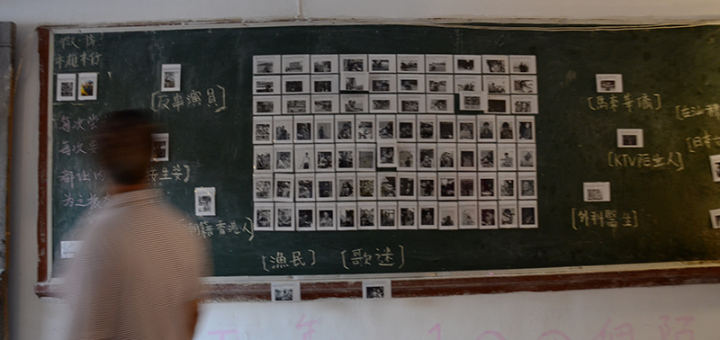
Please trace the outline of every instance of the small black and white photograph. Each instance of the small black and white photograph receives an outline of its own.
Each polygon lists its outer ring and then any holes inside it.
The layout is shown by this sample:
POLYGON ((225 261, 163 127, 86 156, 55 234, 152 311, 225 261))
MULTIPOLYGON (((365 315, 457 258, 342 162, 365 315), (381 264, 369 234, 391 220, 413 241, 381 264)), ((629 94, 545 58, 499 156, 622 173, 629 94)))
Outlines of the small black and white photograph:
POLYGON ((455 73, 481 73, 482 69, 481 60, 482 59, 480 55, 454 55, 454 65, 455 73))
POLYGON ((596 89, 597 93, 623 93, 623 85, 622 74, 596 74, 596 89))
POLYGON ((295 179, 296 183, 295 184, 296 193, 295 198, 296 201, 314 201, 315 197, 314 196, 315 179, 313 174, 296 174, 295 179))
POLYGON ((439 199, 442 200, 454 199, 457 198, 456 174, 452 173, 438 173, 439 195, 439 199))
POLYGON ((516 141, 515 128, 515 117, 511 116, 501 116, 497 118, 497 123, 499 132, 498 133, 498 142, 512 142, 516 141))
POLYGON ((511 77, 511 82, 512 86, 511 91, 514 94, 538 94, 537 83, 537 76, 517 76, 515 75, 511 77))
POLYGON ((583 192, 584 202, 610 202, 611 200, 610 182, 583 182, 583 192))
POLYGON ((296 213, 296 219, 297 223, 296 230, 301 231, 315 231, 315 203, 295 203, 296 213))
POLYGON ((363 94, 343 94, 340 98, 340 107, 342 113, 357 113, 368 112, 368 96, 363 94))
POLYGON ((519 219, 519 228, 538 228, 537 213, 537 203, 534 201, 518 201, 519 219))
POLYGON ((393 202, 384 202, 378 204, 379 218, 380 221, 379 225, 379 229, 397 229, 397 205, 393 202))
POLYGON ((266 115, 279 114, 281 106, 281 96, 253 96, 253 114, 260 115, 266 115))
POLYGON ((275 302, 300 301, 300 286, 299 282, 283 282, 281 283, 271 283, 271 300, 275 302))
POLYGON ((487 76, 483 76, 483 83, 485 91, 490 95, 509 94, 510 92, 510 77, 506 76, 489 75, 487 76))
POLYGON ((397 118, 398 134, 397 139, 403 141, 415 141, 415 115, 398 115, 397 118))
POLYGON ((496 150, 496 144, 478 144, 478 170, 483 171, 494 171, 497 169, 496 150))
POLYGON ((194 189, 195 201, 195 216, 216 216, 216 206, 215 202, 216 196, 216 191, 214 187, 197 187, 194 189))
POLYGON ((310 92, 309 89, 309 76, 305 75, 291 75, 287 76, 282 76, 282 94, 301 94, 310 92))
POLYGON ((494 142, 496 139, 495 129, 496 121, 495 116, 489 115, 482 115, 478 117, 478 140, 481 142, 494 142))
POLYGON ((437 202, 418 202, 419 218, 419 229, 437 229, 437 202))
POLYGON ((498 195, 500 199, 514 199, 517 197, 516 178, 516 173, 512 172, 499 172, 498 175, 498 184, 499 186, 498 191, 498 195))
POLYGON ((161 92, 176 92, 181 90, 181 64, 162 64, 161 69, 161 92))
POLYGON ((371 93, 393 93, 397 92, 396 89, 397 80, 396 75, 392 74, 372 74, 369 76, 370 90, 371 93))
POLYGON ((275 159, 274 170, 276 172, 293 172, 294 168, 294 163, 293 152, 294 150, 292 145, 274 145, 274 161, 275 159))
POLYGON ((335 174, 324 174, 316 174, 315 180, 316 186, 316 201, 335 201, 335 193, 334 189, 335 185, 335 174))
POLYGON ((479 225, 480 229, 497 229, 497 203, 493 201, 494 202, 478 202, 479 220, 479 225))
POLYGON ((353 203, 337 203, 338 226, 338 230, 357 230, 357 222, 356 205, 353 201, 353 203))
POLYGON ((486 107, 487 113, 495 114, 498 113, 510 113, 510 109, 509 104, 510 100, 509 96, 499 95, 487 95, 487 102, 486 107))
POLYGON ((273 179, 272 175, 268 174, 269 175, 253 175, 254 189, 254 201, 271 201, 273 197, 273 179))
POLYGON ((294 197, 294 175, 290 174, 275 174, 275 201, 282 202, 292 202, 294 197))
POLYGON ((462 142, 473 143, 476 141, 475 133, 475 129, 476 123, 475 116, 457 116, 457 136, 458 142, 462 142))
POLYGON ((293 203, 275 203, 275 231, 294 231, 294 217, 295 211, 293 203))
POLYGON ((335 218, 335 214, 336 210, 335 203, 319 203, 316 205, 317 209, 317 215, 316 213, 317 221, 317 231, 328 230, 336 230, 335 218))
POLYGON ((435 144, 418 144, 418 159, 417 168, 421 171, 436 170, 437 167, 436 162, 436 157, 437 149, 435 144))
POLYGON ((341 91, 361 92, 369 90, 368 83, 368 74, 360 72, 361 73, 342 73, 340 78, 341 91))
POLYGON ((536 95, 511 95, 511 109, 512 113, 525 114, 538 114, 538 100, 536 95))
POLYGON ((360 202, 357 204, 358 210, 358 229, 377 229, 378 224, 377 221, 377 216, 378 218, 376 203, 374 202, 360 202))
POLYGON ((416 144, 410 143, 402 143, 397 145, 398 158, 398 162, 397 166, 399 170, 416 170, 416 144))
POLYGON ((497 164, 499 170, 517 170, 517 165, 516 148, 515 144, 498 144, 497 153, 497 164))
POLYGON ((644 138, 643 129, 617 129, 617 148, 644 148, 644 138))
POLYGON ((412 172, 399 172, 398 177, 399 184, 398 197, 401 199, 414 200, 416 197, 416 182, 417 180, 416 173, 412 172))
POLYGON ((369 105, 371 113, 393 113, 397 111, 397 95, 370 95, 370 105, 369 105))
POLYGON ((254 131, 253 142, 255 144, 271 144, 273 140, 272 135, 272 117, 254 117, 253 120, 254 131))
POLYGON ((425 56, 421 54, 409 55, 397 55, 397 73, 425 73, 425 56))
POLYGON ((362 288, 363 286, 363 299, 378 299, 391 298, 391 280, 371 280, 369 281, 363 281, 362 288))
POLYGON ((284 113, 287 114, 306 114, 310 113, 310 109, 309 105, 310 97, 306 95, 294 95, 290 96, 282 96, 284 113))
POLYGON ((456 123, 454 116, 439 116, 437 120, 438 128, 439 131, 438 140, 442 142, 452 142, 456 141, 456 135, 455 131, 456 123))
POLYGON ((375 173, 357 173, 357 180, 358 200, 375 200, 377 195, 376 194, 376 178, 377 178, 375 173))
POLYGON ((418 140, 425 141, 434 141, 437 139, 436 130, 436 117, 433 115, 420 115, 417 120, 418 132, 418 140))
POLYGON ((714 210, 709 210, 712 228, 715 229, 720 229, 720 209, 712 209, 714 210))
POLYGON ((357 171, 375 171, 375 153, 376 149, 374 144, 356 144, 357 162, 357 171))
POLYGON ((274 223, 273 218, 274 205, 271 203, 254 203, 254 217, 253 230, 258 231, 272 231, 274 223))
POLYGON ((354 125, 354 118, 351 114, 350 116, 336 116, 336 125, 335 130, 336 134, 335 139, 336 142, 353 142, 354 140, 353 123, 354 125))
POLYGON ((312 75, 310 79, 311 83, 310 91, 314 94, 337 94, 339 89, 338 84, 338 75, 334 74, 329 74, 327 75, 312 75))
POLYGON ((261 172, 259 173, 268 172, 272 172, 273 168, 272 156, 274 152, 272 146, 255 146, 254 149, 254 172, 261 172))
POLYGON ((453 113, 454 109, 454 95, 427 95, 427 107, 428 113, 453 113))
POLYGON ((417 202, 398 202, 399 220, 399 224, 398 229, 417 229, 417 220, 418 216, 417 211, 417 202))
POLYGON ((475 201, 465 201, 458 204, 459 229, 478 229, 478 210, 477 205, 475 201))
POLYGON ((450 75, 426 75, 427 80, 427 84, 426 88, 428 93, 453 93, 453 77, 450 75))
POLYGON ((377 144, 377 154, 378 158, 377 167, 382 168, 393 168, 397 167, 396 146, 395 144, 377 144))
POLYGON ((478 75, 454 75, 454 93, 460 93, 464 92, 473 93, 477 94, 482 92, 482 76, 478 75))
POLYGON ((533 55, 512 55, 509 57, 510 65, 510 72, 514 74, 536 74, 536 57, 533 55))
POLYGON ((497 191, 496 180, 497 176, 496 173, 478 173, 479 187, 479 199, 482 200, 495 199, 497 196, 497 191))
POLYGON ((338 55, 311 55, 311 63, 312 67, 311 69, 311 73, 338 73, 338 55))
POLYGON ((375 137, 374 127, 375 121, 375 117, 370 115, 356 115, 356 126, 357 134, 356 139, 358 142, 362 142, 366 141, 369 142, 374 141, 375 137))
POLYGON ((323 116, 317 115, 314 120, 315 126, 315 142, 334 142, 334 121, 333 116, 323 116))
POLYGON ((519 199, 537 199, 537 190, 536 173, 532 172, 518 172, 519 192, 519 199))
POLYGON ((426 98, 425 95, 398 95, 398 103, 399 112, 404 113, 421 113, 425 111, 426 98))
POLYGON ((517 219, 517 205, 515 201, 501 201, 498 205, 498 210, 499 228, 518 228, 517 219))
POLYGON ((281 94, 281 85, 280 87, 281 80, 281 76, 253 76, 253 93, 259 95, 264 95, 281 94))
POLYGON ((527 171, 536 169, 536 149, 534 144, 523 144, 517 146, 517 155, 518 159, 517 166, 518 170, 522 170, 527 171))
POLYGON ((160 162, 169 161, 169 133, 153 133, 152 138, 151 161, 156 162, 160 162))
POLYGON ((361 54, 356 54, 354 55, 340 55, 341 71, 344 72, 367 72, 366 64, 367 60, 367 55, 361 54))
POLYGON ((712 176, 714 182, 720 182, 720 154, 715 154, 717 155, 711 155, 709 156, 711 172, 712 176))
POLYGON ((88 73, 79 73, 77 82, 78 82, 77 98, 81 101, 90 100, 97 100, 98 84, 98 74, 95 72, 90 72, 88 73))
POLYGON ((417 74, 399 74, 397 78, 398 78, 398 82, 397 89, 399 93, 421 93, 425 92, 425 76, 417 74))
POLYGON ((355 171, 355 144, 338 144, 335 151, 337 158, 336 167, 336 171, 355 171))
POLYGON ((295 166, 294 168, 296 173, 311 172, 315 172, 314 161, 314 149, 312 145, 295 145, 294 150, 295 166))
POLYGON ((316 156, 315 161, 315 165, 316 171, 321 172, 331 172, 335 170, 334 161, 334 145, 330 144, 315 144, 315 152, 316 156))
POLYGON ((72 101, 76 100, 76 74, 57 74, 56 87, 56 101, 72 101))
POLYGON ((253 55, 254 74, 277 74, 281 73, 281 55, 253 55))
POLYGON ((395 139, 395 115, 376 115, 377 123, 376 121, 377 131, 377 137, 378 141, 391 141, 395 139))
POLYGON ((458 208, 457 203, 453 202, 438 202, 439 220, 439 230, 450 230, 457 229, 458 221, 458 208))
POLYGON ((460 102, 459 109, 462 111, 479 111, 483 110, 483 99, 481 93, 473 92, 460 92, 460 102))
POLYGON ((282 55, 282 69, 283 73, 309 73, 309 55, 282 55))
POLYGON ((392 54, 385 55, 368 55, 369 62, 370 72, 376 72, 380 73, 383 72, 388 73, 392 73, 396 72, 396 56, 392 54))
POLYGON ((294 116, 295 128, 295 143, 309 143, 313 142, 313 116, 294 116))
POLYGON ((508 64, 508 57, 503 55, 484 55, 482 61, 483 59, 483 73, 498 74, 509 73, 508 64))
POLYGON ((395 199, 397 196, 397 175, 392 173, 379 172, 378 175, 378 187, 379 199, 382 200, 395 199))
POLYGON ((437 200, 437 177, 435 173, 418 173, 418 198, 421 200, 437 200))
POLYGON ((477 177, 475 172, 461 172, 456 176, 458 176, 459 196, 458 194, 459 199, 464 200, 469 200, 467 199, 475 200, 477 196, 476 194, 477 190, 476 185, 477 177))
POLYGON ((438 144, 437 152, 438 154, 438 170, 453 170, 457 169, 457 153, 456 144, 438 144))
POLYGON ((426 64, 426 73, 453 73, 453 55, 434 55, 430 54, 425 56, 426 64))
POLYGON ((344 201, 355 200, 356 196, 355 173, 336 173, 337 185, 336 184, 337 192, 337 200, 344 201))

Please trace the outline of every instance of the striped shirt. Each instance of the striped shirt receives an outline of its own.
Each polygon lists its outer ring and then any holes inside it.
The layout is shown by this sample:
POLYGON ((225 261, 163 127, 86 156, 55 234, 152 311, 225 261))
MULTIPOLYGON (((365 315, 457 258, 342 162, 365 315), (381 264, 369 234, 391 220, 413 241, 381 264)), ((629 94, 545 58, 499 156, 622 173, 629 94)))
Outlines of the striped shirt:
POLYGON ((70 339, 164 339, 179 340, 192 339, 190 324, 193 320, 190 307, 194 301, 200 298, 201 284, 199 278, 209 273, 206 249, 202 241, 182 223, 184 216, 162 200, 158 190, 139 190, 112 195, 106 206, 82 219, 80 225, 83 244, 77 256, 70 265, 64 289, 74 314, 71 322, 70 339))

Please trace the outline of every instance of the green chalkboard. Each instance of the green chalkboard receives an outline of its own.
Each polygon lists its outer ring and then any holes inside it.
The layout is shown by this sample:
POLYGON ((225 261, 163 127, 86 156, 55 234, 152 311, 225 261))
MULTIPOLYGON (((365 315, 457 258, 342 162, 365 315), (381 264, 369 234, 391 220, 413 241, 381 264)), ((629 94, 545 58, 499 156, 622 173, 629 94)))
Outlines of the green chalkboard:
POLYGON ((61 241, 73 240, 72 228, 80 214, 104 201, 102 172, 91 161, 94 148, 91 131, 104 112, 131 107, 152 109, 170 134, 170 161, 154 164, 149 179, 166 193, 169 201, 188 214, 187 225, 200 231, 211 244, 215 276, 303 275, 515 269, 720 259, 720 230, 713 229, 708 211, 720 207, 720 188, 713 181, 708 156, 720 152, 720 58, 720 26, 599 30, 591 27, 514 27, 378 25, 346 25, 342 26, 222 27, 187 29, 140 29, 56 30, 52 32, 50 96, 51 127, 48 212, 54 264, 61 263, 61 241), (538 229, 454 230, 386 230, 338 232, 252 232, 253 207, 252 86, 254 55, 287 55, 292 54, 397 54, 534 55, 537 59, 539 112, 536 116, 538 229), (74 74, 97 71, 97 100, 58 101, 55 87, 57 74, 74 74), (195 217, 193 192, 196 187, 216 187, 216 217, 195 217), (162 64, 182 64, 181 92, 160 92, 162 64), (611 202, 583 202, 583 182, 611 182, 611 202), (617 148, 616 130, 620 128, 644 129, 644 148, 617 148), (623 93, 597 93, 595 74, 623 74, 623 93))

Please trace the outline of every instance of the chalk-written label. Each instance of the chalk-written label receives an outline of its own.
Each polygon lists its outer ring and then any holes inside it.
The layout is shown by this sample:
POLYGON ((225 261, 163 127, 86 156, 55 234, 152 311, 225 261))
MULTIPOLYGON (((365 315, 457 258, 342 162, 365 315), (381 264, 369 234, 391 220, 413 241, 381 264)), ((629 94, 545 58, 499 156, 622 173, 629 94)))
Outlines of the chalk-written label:
POLYGON ((62 241, 60 242, 61 250, 61 258, 64 259, 74 258, 77 254, 79 252, 80 248, 82 245, 82 241, 62 241))

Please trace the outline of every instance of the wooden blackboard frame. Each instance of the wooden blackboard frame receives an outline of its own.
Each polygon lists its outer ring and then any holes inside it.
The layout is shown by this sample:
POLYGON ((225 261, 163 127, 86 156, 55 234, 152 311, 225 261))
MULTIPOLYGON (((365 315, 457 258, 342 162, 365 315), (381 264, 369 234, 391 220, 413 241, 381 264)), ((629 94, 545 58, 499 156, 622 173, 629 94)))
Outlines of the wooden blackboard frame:
MULTIPOLYGON (((392 280, 392 296, 399 297, 439 296, 470 294, 501 293, 520 291, 549 291, 693 284, 720 283, 720 261, 695 261, 691 262, 673 262, 625 265, 547 268, 521 270, 427 273, 406 273, 387 275, 344 275, 208 278, 206 282, 206 295, 208 299, 227 300, 270 300, 270 282, 296 280, 301 282, 302 299, 309 300, 328 298, 358 298, 362 296, 362 280, 383 278, 392 280)), ((50 265, 51 243, 49 239, 50 195, 51 188, 48 174, 50 163, 49 146, 50 126, 49 110, 53 101, 49 97, 52 72, 50 57, 52 34, 57 30, 76 30, 80 32, 100 29, 100 27, 78 27, 38 27, 40 63, 39 142, 38 175, 39 188, 38 217, 38 249, 39 253, 38 280, 35 290, 38 297, 57 296, 59 279, 50 279, 50 265)), ((113 32, 128 29, 158 30, 268 26, 378 24, 409 24, 404 22, 333 21, 322 22, 286 21, 260 22, 251 24, 246 22, 220 21, 199 24, 175 23, 144 23, 108 26, 103 28, 113 32)), ((661 25, 634 25, 624 26, 581 27, 587 30, 607 30, 635 28, 642 29, 663 27, 661 25)), ((452 26, 448 20, 426 20, 415 24, 452 26)), ((488 29, 529 29, 528 25, 508 26, 489 24, 488 29)), ((703 23, 684 23, 677 27, 695 26, 703 23)), ((562 27, 553 26, 550 30, 558 30, 562 27)), ((462 23, 472 23, 470 19, 462 23)))
POLYGON ((6 137, 5 146, 0 146, 0 194, 0 211, 0 253, 0 300, 0 339, 9 339, 9 324, 8 315, 9 305, 8 298, 9 270, 10 230, 9 231, 11 169, 12 159, 12 136, 15 84, 16 73, 14 55, 16 26, 11 22, 0 22, 0 136, 6 137))

